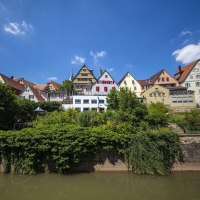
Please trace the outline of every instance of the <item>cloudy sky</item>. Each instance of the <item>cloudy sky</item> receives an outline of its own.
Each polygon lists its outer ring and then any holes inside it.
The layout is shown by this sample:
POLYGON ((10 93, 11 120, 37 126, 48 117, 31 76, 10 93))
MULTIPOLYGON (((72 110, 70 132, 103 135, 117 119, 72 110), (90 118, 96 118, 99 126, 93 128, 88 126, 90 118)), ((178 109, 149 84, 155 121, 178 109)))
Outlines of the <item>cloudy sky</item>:
POLYGON ((75 74, 84 63, 90 68, 92 68, 97 76, 99 75, 99 68, 108 69, 117 82, 128 71, 130 71, 136 79, 143 79, 147 78, 156 72, 164 68, 173 75, 179 65, 183 66, 199 58, 200 58, 200 0, 177 0, 171 1, 149 0, 0 0, 0 72, 8 76, 23 77, 35 83, 45 83, 49 79, 55 80, 59 82, 69 78, 72 68, 75 74))

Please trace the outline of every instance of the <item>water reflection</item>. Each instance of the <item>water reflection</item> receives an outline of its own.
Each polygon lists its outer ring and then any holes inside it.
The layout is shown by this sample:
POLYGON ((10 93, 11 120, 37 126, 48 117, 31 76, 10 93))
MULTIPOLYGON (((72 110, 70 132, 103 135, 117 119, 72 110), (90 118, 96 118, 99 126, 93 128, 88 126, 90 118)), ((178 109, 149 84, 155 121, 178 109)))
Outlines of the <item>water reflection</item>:
POLYGON ((64 199, 73 200, 102 200, 106 199, 113 200, 157 200, 155 199, 164 200, 200 200, 200 194, 199 186, 200 182, 200 172, 177 172, 167 176, 151 176, 147 175, 143 176, 128 172, 103 172, 99 173, 78 174, 70 175, 44 174, 31 176, 15 175, 0 175, 0 199, 5 200, 41 200, 66 200, 64 199))

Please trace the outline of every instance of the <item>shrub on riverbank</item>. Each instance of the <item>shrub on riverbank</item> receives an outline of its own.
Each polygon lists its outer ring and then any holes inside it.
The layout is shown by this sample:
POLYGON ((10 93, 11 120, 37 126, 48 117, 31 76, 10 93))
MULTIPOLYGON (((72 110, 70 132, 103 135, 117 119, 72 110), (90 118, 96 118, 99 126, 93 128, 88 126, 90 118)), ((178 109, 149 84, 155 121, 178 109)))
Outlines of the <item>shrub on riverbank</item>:
POLYGON ((57 172, 63 173, 70 172, 85 156, 93 156, 101 150, 108 151, 114 150, 127 159, 133 169, 136 173, 163 174, 170 172, 173 163, 180 150, 178 135, 165 130, 161 130, 160 132, 154 132, 131 134, 125 134, 117 133, 103 127, 97 127, 93 128, 85 127, 81 127, 74 125, 66 125, 62 127, 58 125, 48 125, 35 128, 24 129, 20 131, 0 131, 0 154, 2 166, 5 173, 11 170, 16 173, 29 173, 27 174, 42 172, 49 170, 51 171, 53 165, 57 172))

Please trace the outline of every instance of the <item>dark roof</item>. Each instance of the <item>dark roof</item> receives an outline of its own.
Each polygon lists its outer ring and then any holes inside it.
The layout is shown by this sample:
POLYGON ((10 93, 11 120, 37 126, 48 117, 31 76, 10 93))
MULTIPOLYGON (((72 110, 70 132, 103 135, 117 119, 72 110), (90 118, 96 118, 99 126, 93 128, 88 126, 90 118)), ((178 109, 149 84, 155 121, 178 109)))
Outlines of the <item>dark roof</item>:
POLYGON ((189 64, 184 67, 177 70, 175 74, 176 75, 180 74, 180 78, 179 76, 177 79, 180 83, 182 82, 187 78, 191 71, 200 60, 200 59, 197 60, 189 64))
POLYGON ((27 86, 31 86, 34 87, 32 86, 37 85, 29 81, 24 79, 23 77, 20 78, 14 78, 13 80, 19 83, 21 82, 19 81, 23 81, 24 84, 23 85, 27 86))
POLYGON ((5 83, 6 84, 8 85, 12 88, 17 90, 22 91, 24 87, 23 85, 13 80, 13 79, 6 76, 2 74, 0 74, 0 75, 5 83))
POLYGON ((145 80, 137 80, 140 85, 143 86, 149 85, 148 80, 149 79, 145 80))

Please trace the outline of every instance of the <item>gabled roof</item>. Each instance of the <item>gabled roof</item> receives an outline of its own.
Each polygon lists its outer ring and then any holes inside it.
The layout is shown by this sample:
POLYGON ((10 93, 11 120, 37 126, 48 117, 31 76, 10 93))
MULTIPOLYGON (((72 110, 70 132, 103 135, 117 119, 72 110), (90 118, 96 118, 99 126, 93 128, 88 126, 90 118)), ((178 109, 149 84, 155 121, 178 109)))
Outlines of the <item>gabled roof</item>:
POLYGON ((151 84, 154 84, 156 81, 165 70, 163 68, 162 70, 158 72, 149 78, 150 81, 151 79, 151 84))
POLYGON ((47 86, 47 84, 37 84, 33 86, 35 89, 38 89, 42 91, 46 91, 45 90, 47 86))
POLYGON ((24 86, 21 84, 13 80, 13 79, 6 76, 2 74, 0 74, 0 75, 2 78, 4 82, 4 83, 8 85, 12 88, 20 91, 23 90, 24 86))
POLYGON ((19 81, 23 81, 23 85, 27 86, 31 86, 34 87, 32 86, 37 85, 33 83, 24 79, 23 77, 20 78, 14 78, 13 80, 19 83, 21 82, 19 81))
POLYGON ((98 80, 106 73, 110 76, 113 81, 117 84, 115 80, 114 79, 107 70, 104 70, 100 76, 99 76, 98 80))
POLYGON ((21 95, 26 88, 30 88, 30 89, 34 95, 37 99, 37 100, 41 102, 41 101, 45 101, 46 100, 42 97, 42 93, 45 97, 46 96, 44 92, 41 91, 30 86, 26 86, 22 92, 21 91, 21 95))
POLYGON ((52 84, 55 89, 58 89, 60 86, 60 84, 55 82, 51 80, 48 82, 46 83, 48 84, 52 84))
POLYGON ((97 80, 93 73, 92 74, 89 68, 88 70, 88 67, 84 64, 74 77, 73 80, 77 77, 83 68, 87 68, 87 69, 91 74, 94 78, 96 80, 97 80))
POLYGON ((125 79, 128 74, 129 74, 139 83, 130 72, 127 72, 123 77, 118 83, 119 86, 124 79, 125 79))
POLYGON ((180 83, 184 81, 188 76, 192 70, 200 60, 200 59, 197 60, 189 64, 184 67, 177 70, 175 74, 176 75, 180 74, 180 77, 176 79, 180 82, 180 83))

